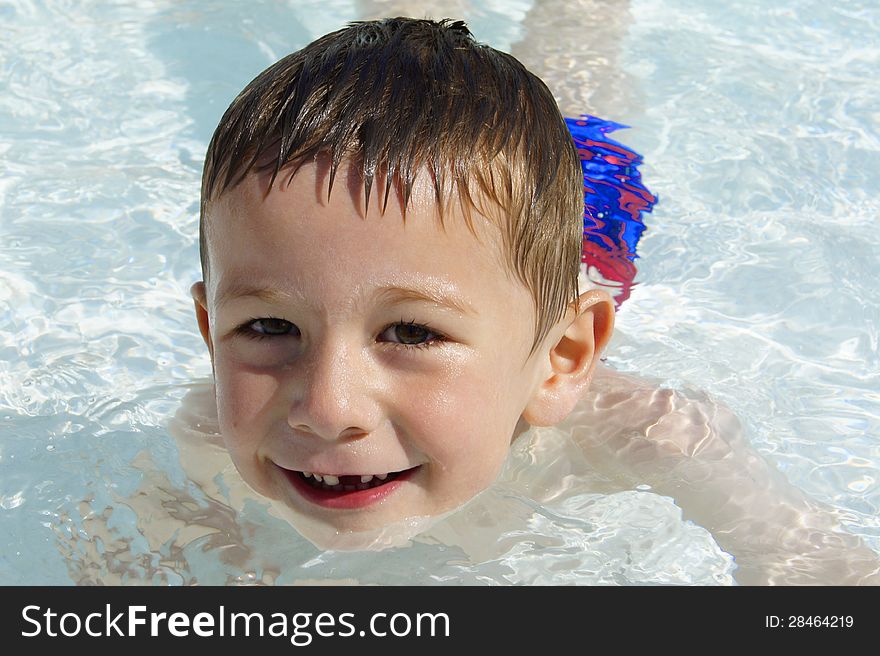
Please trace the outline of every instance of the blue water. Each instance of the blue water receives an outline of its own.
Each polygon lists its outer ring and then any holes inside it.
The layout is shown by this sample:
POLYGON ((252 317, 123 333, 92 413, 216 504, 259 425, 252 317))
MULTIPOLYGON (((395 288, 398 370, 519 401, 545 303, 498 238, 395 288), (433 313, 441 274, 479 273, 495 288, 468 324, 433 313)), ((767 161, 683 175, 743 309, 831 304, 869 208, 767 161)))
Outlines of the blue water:
MULTIPOLYGON (((642 489, 603 491, 601 480, 558 505, 533 503, 521 491, 538 477, 590 472, 560 435, 546 431, 514 449, 503 479, 449 526, 476 530, 471 517, 491 516, 484 554, 437 538, 381 553, 322 554, 255 503, 237 516, 186 478, 167 426, 188 391, 205 391, 211 366, 194 321, 189 285, 199 279, 198 198, 201 160, 217 119, 242 86, 275 59, 349 20, 379 16, 392 5, 380 2, 167 2, 0 2, 0 582, 10 584, 101 582, 222 583, 325 581, 452 583, 733 583, 734 565, 705 529, 683 519, 673 500, 642 489), (148 514, 166 512, 165 533, 148 531, 148 514)), ((662 198, 639 245, 639 282, 621 311, 608 362, 619 369, 656 378, 673 388, 699 388, 737 413, 753 446, 807 494, 836 508, 847 528, 880 551, 880 398, 878 345, 880 236, 873 230, 880 208, 877 63, 880 58, 880 8, 874 3, 643 0, 627 2, 487 3, 461 12, 479 39, 513 53, 549 84, 566 116, 587 112, 633 127, 614 136, 644 156, 644 181, 662 198)), ((424 3, 417 9, 439 18, 453 9, 449 3, 424 3)))

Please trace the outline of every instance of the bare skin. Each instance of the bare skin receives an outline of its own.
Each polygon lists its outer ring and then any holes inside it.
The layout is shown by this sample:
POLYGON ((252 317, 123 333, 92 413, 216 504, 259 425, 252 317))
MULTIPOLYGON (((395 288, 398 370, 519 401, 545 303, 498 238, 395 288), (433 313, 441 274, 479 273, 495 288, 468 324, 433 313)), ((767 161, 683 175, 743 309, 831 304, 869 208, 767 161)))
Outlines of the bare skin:
MULTIPOLYGON (((807 497, 747 444, 738 421, 727 409, 705 400, 694 400, 672 390, 658 388, 647 381, 598 366, 592 388, 558 429, 568 431, 606 483, 599 489, 591 489, 585 480, 585 491, 610 493, 648 484, 656 494, 672 497, 686 518, 709 530, 718 544, 736 559, 735 579, 741 585, 880 585, 880 563, 876 554, 838 524, 833 510, 807 497)), ((247 498, 258 498, 239 478, 215 431, 217 423, 209 384, 189 396, 169 428, 177 439, 188 475, 210 496, 239 508, 247 498), (215 477, 219 469, 231 485, 226 497, 220 494, 215 477)), ((468 543, 466 534, 460 546, 478 559, 483 546, 468 543)), ((521 421, 513 439, 518 439, 531 427, 521 421)))
POLYGON ((831 509, 808 497, 748 445, 737 417, 724 407, 705 400, 694 400, 669 389, 660 389, 643 380, 600 367, 594 378, 594 388, 559 428, 569 429, 591 463, 600 471, 618 481, 625 490, 640 484, 649 484, 655 493, 672 497, 683 510, 683 516, 708 529, 721 547, 736 557, 737 566, 736 581, 746 585, 814 584, 823 585, 880 585, 880 562, 876 553, 842 528, 831 509))
MULTIPOLYGON (((557 429, 568 432, 600 476, 583 481, 584 492, 609 494, 647 484, 655 494, 671 497, 682 509, 684 517, 709 530, 719 546, 736 558, 735 580, 743 585, 880 585, 880 564, 877 554, 840 526, 833 510, 807 497, 747 444, 737 420, 729 411, 706 400, 697 400, 599 365, 591 389, 557 429)), ((64 521, 58 527, 58 546, 66 556, 72 580, 81 583, 125 583, 164 580, 164 568, 178 569, 174 562, 185 557, 184 548, 195 539, 208 539, 220 558, 235 568, 243 568, 253 555, 243 535, 255 527, 241 526, 237 517, 248 500, 272 504, 249 488, 238 474, 220 438, 212 383, 195 384, 167 426, 179 446, 180 459, 189 478, 208 499, 208 507, 172 484, 144 453, 139 468, 145 473, 141 489, 119 502, 136 512, 139 534, 145 537, 152 553, 168 552, 155 571, 146 559, 132 556, 129 543, 108 523, 113 510, 96 508, 86 499, 80 506, 82 526, 91 539, 80 539, 78 531, 64 531, 64 521), (102 550, 96 550, 95 538, 101 538, 102 550)), ((454 514, 430 531, 437 539, 452 540, 477 562, 492 557, 491 547, 481 543, 483 535, 454 514)), ((535 499, 543 503, 554 496, 554 489, 533 489, 535 499)), ((528 424, 520 422, 514 439, 527 439, 528 424)), ((261 573, 266 584, 282 571, 269 569, 261 573)), ((283 509, 269 505, 270 513, 284 518, 283 509)), ((259 583, 243 571, 241 582, 259 583)), ((358 583, 323 580, 319 583, 358 583)))
MULTIPOLYGON (((191 477, 212 498, 216 474, 222 469, 234 510, 256 491, 274 500, 279 517, 288 509, 299 513, 292 524, 312 542, 380 531, 379 543, 370 536, 362 546, 387 545, 385 527, 415 517, 437 517, 458 508, 494 481, 509 445, 531 426, 555 426, 569 433, 593 468, 620 491, 648 484, 654 493, 673 498, 687 518, 710 531, 720 546, 736 558, 739 584, 880 584, 877 555, 839 527, 832 511, 807 498, 747 444, 737 420, 726 408, 596 365, 614 323, 609 299, 594 290, 582 293, 580 311, 570 310, 528 362, 527 369, 508 370, 528 352, 530 322, 510 319, 528 316, 528 298, 495 268, 474 277, 472 264, 487 258, 459 222, 437 231, 428 186, 404 223, 398 205, 391 205, 381 219, 361 207, 358 184, 324 201, 319 166, 302 169, 288 186, 266 193, 257 178, 228 194, 213 212, 212 265, 217 280, 234 279, 242 271, 297 272, 288 284, 317 304, 334 306, 333 325, 291 304, 290 320, 312 331, 311 341, 288 337, 272 350, 258 350, 221 337, 247 317, 278 316, 288 308, 249 307, 233 320, 224 316, 208 286, 198 282, 192 289, 198 323, 212 356, 218 387, 198 413, 217 428, 206 441, 191 430, 180 451, 191 477), (362 316, 345 308, 373 307, 349 302, 348 297, 365 280, 386 276, 389 269, 409 281, 426 265, 446 273, 479 310, 477 321, 451 323, 446 331, 482 358, 448 381, 435 373, 421 377, 415 398, 397 370, 371 354, 385 348, 385 327, 400 311, 366 325, 362 316), (366 467, 400 467, 380 462, 392 444, 408 445, 436 478, 422 483, 380 514, 315 512, 265 484, 266 453, 296 469, 305 456, 286 455, 281 446, 317 445, 316 434, 323 437, 321 454, 356 457, 342 447, 362 444, 366 467), (309 377, 291 364, 274 376, 284 383, 262 390, 243 363, 258 356, 263 369, 290 353, 314 363, 309 377), (317 349, 323 342, 345 349, 347 369, 340 370, 330 348, 317 349), (417 402, 459 394, 442 412, 417 402), (321 244, 333 244, 337 251, 332 270, 327 267, 321 244), (370 374, 339 378, 370 363, 370 374), (348 434, 352 425, 358 427, 358 443, 344 440, 348 434), (489 408, 499 421, 486 422, 489 408), (512 386, 507 393, 491 381, 512 386), (259 232, 247 230, 250 223, 259 224, 259 232), (315 528, 300 524, 314 519, 315 528)), ((437 350, 408 361, 409 371, 420 372, 446 351, 437 350)), ((319 547, 360 548, 356 541, 319 547)), ((480 545, 460 545, 471 554, 479 552, 480 545)))

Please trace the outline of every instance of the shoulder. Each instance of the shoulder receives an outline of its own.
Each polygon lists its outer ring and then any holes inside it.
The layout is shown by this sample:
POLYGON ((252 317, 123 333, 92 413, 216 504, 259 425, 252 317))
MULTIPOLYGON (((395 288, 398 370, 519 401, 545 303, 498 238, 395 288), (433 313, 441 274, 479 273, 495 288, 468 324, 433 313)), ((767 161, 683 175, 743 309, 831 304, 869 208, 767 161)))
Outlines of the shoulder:
POLYGON ((561 427, 570 429, 574 438, 585 448, 613 450, 619 457, 639 460, 663 458, 696 458, 714 460, 725 457, 744 443, 740 421, 728 408, 701 392, 668 389, 651 380, 622 373, 601 365, 595 372, 591 388, 561 427))

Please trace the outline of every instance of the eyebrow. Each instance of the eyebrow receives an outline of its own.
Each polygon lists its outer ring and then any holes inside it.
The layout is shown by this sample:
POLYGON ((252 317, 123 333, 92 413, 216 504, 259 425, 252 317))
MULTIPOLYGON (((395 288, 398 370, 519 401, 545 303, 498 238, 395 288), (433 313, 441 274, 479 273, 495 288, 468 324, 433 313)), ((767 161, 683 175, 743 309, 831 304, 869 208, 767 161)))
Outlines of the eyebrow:
POLYGON ((410 301, 426 302, 441 307, 452 310, 460 314, 477 315, 475 308, 462 299, 450 294, 445 294, 426 288, 419 289, 394 286, 389 286, 378 290, 377 299, 382 300, 390 304, 395 304, 410 301))
MULTIPOLYGON (((478 311, 474 307, 462 299, 452 294, 437 292, 428 288, 417 288, 392 285, 381 288, 376 292, 376 299, 389 304, 396 304, 412 301, 425 302, 466 315, 476 315, 478 311)), ((218 294, 217 303, 218 308, 233 300, 250 297, 259 299, 270 304, 280 305, 291 302, 295 298, 293 294, 244 282, 236 282, 225 288, 218 294)))
POLYGON ((257 298, 267 303, 279 305, 290 301, 292 296, 274 289, 262 287, 243 282, 236 282, 231 284, 218 293, 216 304, 218 308, 233 300, 250 297, 257 298))

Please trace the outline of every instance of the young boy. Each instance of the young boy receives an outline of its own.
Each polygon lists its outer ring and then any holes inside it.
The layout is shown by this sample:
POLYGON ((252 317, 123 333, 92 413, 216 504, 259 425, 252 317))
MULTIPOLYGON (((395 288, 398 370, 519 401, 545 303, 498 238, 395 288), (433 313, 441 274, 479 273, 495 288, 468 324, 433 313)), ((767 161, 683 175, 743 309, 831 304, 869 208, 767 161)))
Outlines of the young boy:
MULTIPOLYGON (((572 139, 547 87, 512 57, 475 42, 463 23, 398 18, 355 24, 323 37, 265 70, 232 102, 209 145, 203 178, 200 233, 203 280, 192 287, 199 328, 212 357, 220 435, 237 469, 251 488, 288 510, 291 523, 317 543, 334 546, 329 536, 370 537, 458 509, 496 479, 512 441, 530 426, 549 426, 578 417, 573 436, 596 464, 671 495, 728 550, 774 547, 780 528, 808 518, 806 534, 790 536, 780 560, 788 562, 791 544, 824 547, 822 563, 850 552, 845 572, 833 568, 827 583, 862 582, 876 569, 875 555, 844 534, 742 443, 729 416, 709 416, 715 409, 599 368, 599 358, 613 331, 615 303, 602 289, 578 290, 582 243, 583 176, 572 139), (749 504, 704 504, 736 486, 749 504), (587 393, 595 377, 602 378, 601 394, 587 393)), ((753 581, 776 580, 771 566, 756 569, 753 581)))

